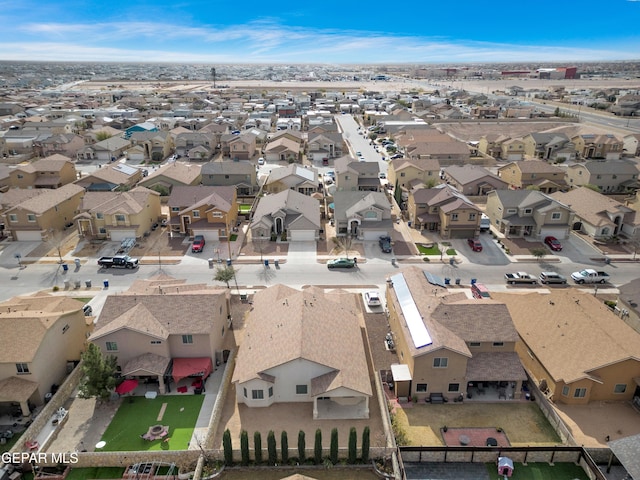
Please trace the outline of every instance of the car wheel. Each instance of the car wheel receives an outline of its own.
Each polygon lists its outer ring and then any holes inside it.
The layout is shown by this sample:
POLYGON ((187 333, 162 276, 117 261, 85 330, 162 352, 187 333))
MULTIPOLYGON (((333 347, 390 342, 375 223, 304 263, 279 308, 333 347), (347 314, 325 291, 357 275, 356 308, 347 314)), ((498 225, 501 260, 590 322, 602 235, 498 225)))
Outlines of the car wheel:
POLYGON ((602 281, 601 279, 599 283, 604 284, 605 283, 605 279, 602 279, 602 281))

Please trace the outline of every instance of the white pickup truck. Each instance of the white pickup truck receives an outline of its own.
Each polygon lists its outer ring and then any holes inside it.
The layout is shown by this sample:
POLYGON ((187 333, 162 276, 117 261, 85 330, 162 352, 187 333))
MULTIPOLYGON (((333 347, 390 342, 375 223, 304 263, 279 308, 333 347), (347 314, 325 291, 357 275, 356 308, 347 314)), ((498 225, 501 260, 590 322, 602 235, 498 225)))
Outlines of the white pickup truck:
POLYGON ((580 271, 572 273, 571 277, 577 284, 594 283, 604 283, 608 282, 609 278, 609 274, 603 271, 597 271, 593 269, 585 269, 580 271))
POLYGON ((525 272, 517 272, 513 273, 509 273, 505 274, 505 278, 507 283, 512 285, 515 284, 537 284, 537 278, 525 272))

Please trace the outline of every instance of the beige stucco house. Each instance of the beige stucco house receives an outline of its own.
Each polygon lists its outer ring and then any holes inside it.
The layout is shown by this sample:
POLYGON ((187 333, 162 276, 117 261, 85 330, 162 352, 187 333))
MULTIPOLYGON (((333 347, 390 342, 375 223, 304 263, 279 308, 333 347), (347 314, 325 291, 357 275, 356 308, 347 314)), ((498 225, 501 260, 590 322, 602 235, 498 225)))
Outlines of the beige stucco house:
POLYGON ((552 193, 566 187, 564 178, 565 174, 564 170, 541 160, 527 160, 523 161, 513 162, 498 168, 498 176, 503 180, 509 184, 511 189, 520 189, 532 187, 544 193, 552 193))
POLYGON ((71 159, 65 156, 58 154, 37 160, 25 165, 20 165, 10 171, 9 187, 13 188, 43 188, 54 189, 73 182, 77 179, 77 174, 75 166, 71 159))

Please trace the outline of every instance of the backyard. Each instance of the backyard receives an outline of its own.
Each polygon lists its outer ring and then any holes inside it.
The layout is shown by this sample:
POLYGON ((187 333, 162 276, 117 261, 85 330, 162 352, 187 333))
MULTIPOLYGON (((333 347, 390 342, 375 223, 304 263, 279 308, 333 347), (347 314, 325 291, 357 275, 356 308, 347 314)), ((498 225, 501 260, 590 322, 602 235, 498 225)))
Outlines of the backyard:
MULTIPOLYGON (((561 480, 587 480, 589 477, 580 466, 572 463, 556 463, 553 465, 546 463, 528 463, 526 466, 520 463, 514 463, 513 475, 510 477, 515 480, 544 480, 548 479, 561 480)), ((489 475, 491 480, 501 480, 503 475, 498 475, 496 466, 493 464, 487 464, 489 475)))
POLYGON ((452 405, 445 404, 441 405, 412 404, 407 408, 396 407, 395 411, 396 423, 406 436, 406 445, 443 446, 443 440, 439 430, 445 426, 452 428, 471 428, 486 427, 501 428, 507 436, 512 446, 537 446, 556 445, 562 442, 541 412, 536 404, 532 402, 526 403, 468 403, 452 405))
POLYGON ((204 399, 204 395, 175 396, 160 396, 154 399, 148 399, 144 397, 131 397, 123 401, 101 439, 106 445, 98 451, 133 451, 156 450, 187 450, 204 399), (147 433, 151 427, 158 425, 167 426, 167 433, 160 438, 152 440, 145 440, 141 436, 147 433))

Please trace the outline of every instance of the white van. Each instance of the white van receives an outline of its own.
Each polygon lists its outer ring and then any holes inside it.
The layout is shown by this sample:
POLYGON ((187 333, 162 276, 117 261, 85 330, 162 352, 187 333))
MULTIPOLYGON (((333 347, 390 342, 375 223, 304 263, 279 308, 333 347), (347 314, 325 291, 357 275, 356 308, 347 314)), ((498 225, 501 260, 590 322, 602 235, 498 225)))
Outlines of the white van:
POLYGON ((485 213, 481 214, 481 219, 479 227, 480 227, 480 231, 482 232, 490 230, 490 219, 485 213))

